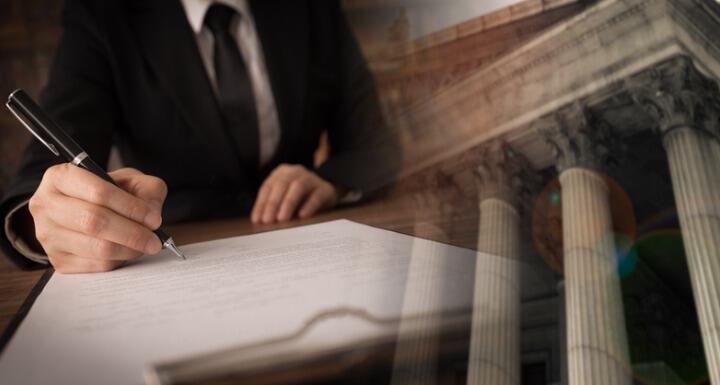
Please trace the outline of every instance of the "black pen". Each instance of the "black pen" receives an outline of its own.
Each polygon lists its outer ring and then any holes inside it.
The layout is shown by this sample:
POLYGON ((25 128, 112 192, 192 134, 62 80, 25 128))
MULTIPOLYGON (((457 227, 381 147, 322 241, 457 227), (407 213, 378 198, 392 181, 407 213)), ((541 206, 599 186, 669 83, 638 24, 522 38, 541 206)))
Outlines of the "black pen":
MULTIPOLYGON (((42 143, 56 156, 63 156, 70 162, 89 171, 113 185, 117 185, 104 169, 91 159, 85 151, 63 130, 21 89, 17 89, 9 95, 6 105, 16 118, 42 143)), ((163 247, 170 250, 185 261, 185 256, 177 247, 172 238, 165 233, 161 228, 154 231, 162 243, 163 247)))

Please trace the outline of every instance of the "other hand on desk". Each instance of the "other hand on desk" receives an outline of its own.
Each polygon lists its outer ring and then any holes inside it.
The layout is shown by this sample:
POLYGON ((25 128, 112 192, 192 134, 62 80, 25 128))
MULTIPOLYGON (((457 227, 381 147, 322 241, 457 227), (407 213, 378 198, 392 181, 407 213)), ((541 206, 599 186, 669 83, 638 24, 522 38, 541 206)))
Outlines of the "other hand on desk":
POLYGON ((277 167, 267 178, 259 190, 255 204, 251 214, 252 223, 271 223, 288 221, 295 215, 301 218, 307 218, 322 210, 333 207, 337 202, 339 193, 333 185, 301 165, 290 165, 284 164, 277 167))
POLYGON ((121 266, 125 261, 137 258, 143 254, 157 254, 162 248, 159 238, 151 231, 161 226, 161 209, 167 193, 167 187, 161 179, 146 175, 137 170, 127 168, 108 173, 120 187, 114 186, 84 169, 68 164, 60 164, 47 170, 36 192, 29 201, 29 209, 34 221, 36 236, 56 270, 63 273, 78 273, 108 271, 121 266))

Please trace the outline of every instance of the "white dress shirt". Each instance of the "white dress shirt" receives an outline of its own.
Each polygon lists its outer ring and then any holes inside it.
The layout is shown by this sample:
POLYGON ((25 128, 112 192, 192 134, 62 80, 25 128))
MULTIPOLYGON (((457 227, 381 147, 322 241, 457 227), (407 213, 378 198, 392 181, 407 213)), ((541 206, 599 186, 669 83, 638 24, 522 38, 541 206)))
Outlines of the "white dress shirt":
POLYGON ((260 42, 255 27, 251 11, 246 0, 182 0, 182 4, 185 10, 190 25, 195 33, 196 39, 205 68, 215 90, 217 91, 214 67, 214 39, 212 33, 203 23, 207 11, 212 4, 219 3, 230 6, 238 12, 231 24, 231 34, 236 41, 248 69, 250 81, 255 99, 258 118, 259 138, 259 163, 262 167, 271 160, 277 149, 281 136, 278 114, 260 42))

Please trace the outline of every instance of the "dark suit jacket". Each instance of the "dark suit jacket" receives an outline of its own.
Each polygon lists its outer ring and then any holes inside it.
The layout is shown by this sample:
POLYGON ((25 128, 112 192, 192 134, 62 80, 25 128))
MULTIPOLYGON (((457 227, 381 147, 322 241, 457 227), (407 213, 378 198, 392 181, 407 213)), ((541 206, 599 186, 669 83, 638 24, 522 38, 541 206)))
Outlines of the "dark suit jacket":
MULTIPOLYGON (((398 155, 394 139, 381 118, 371 76, 337 1, 289 0, 250 0, 250 6, 255 20, 279 114, 282 138, 274 159, 259 174, 251 175, 243 171, 234 146, 224 130, 219 109, 196 44, 195 37, 179 0, 68 0, 63 15, 64 30, 41 102, 50 115, 76 139, 96 161, 106 165, 112 144, 117 146, 125 165, 162 178, 168 183, 169 193, 163 213, 165 223, 248 214, 260 183, 273 168, 281 163, 302 164, 311 169, 321 131, 329 131, 331 158, 316 171, 325 179, 349 188, 371 191, 387 182, 397 170, 398 155)), ((0 205, 0 217, 4 218, 10 208, 34 193, 45 170, 60 161, 34 140, 26 150, 18 174, 0 205)), ((28 260, 16 253, 2 233, 1 245, 21 267, 28 265, 28 260)))

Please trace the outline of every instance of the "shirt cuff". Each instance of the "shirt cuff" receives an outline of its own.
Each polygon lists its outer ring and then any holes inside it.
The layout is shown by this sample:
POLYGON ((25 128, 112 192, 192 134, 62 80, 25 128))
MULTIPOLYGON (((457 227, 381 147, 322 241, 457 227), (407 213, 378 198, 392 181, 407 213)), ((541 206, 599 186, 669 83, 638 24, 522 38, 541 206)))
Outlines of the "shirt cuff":
POLYGON ((356 203, 362 200, 364 195, 361 190, 349 190, 344 193, 342 197, 339 198, 337 204, 340 205, 348 205, 356 203))
POLYGON ((23 256, 35 262, 43 264, 48 264, 49 262, 47 256, 38 253, 32 250, 24 239, 21 238, 14 230, 11 225, 12 221, 14 215, 28 204, 28 200, 22 202, 12 209, 5 218, 4 225, 4 230, 7 238, 12 246, 23 256))

